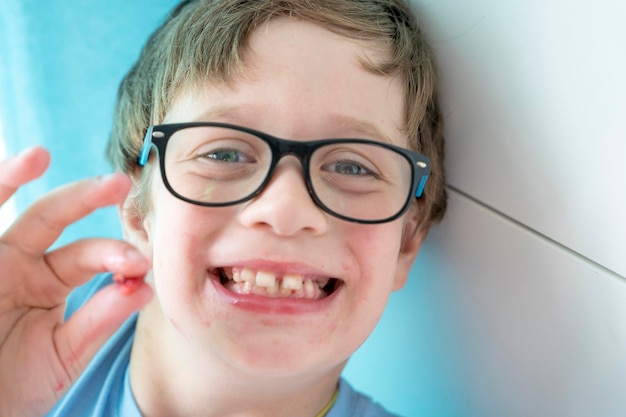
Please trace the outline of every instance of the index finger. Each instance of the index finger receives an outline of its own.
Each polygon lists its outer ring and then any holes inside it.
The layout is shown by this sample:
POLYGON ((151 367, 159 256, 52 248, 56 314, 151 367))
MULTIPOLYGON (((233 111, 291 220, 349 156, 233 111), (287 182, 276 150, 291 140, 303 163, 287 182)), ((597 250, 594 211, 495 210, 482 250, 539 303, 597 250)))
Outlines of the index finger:
POLYGON ((38 146, 27 149, 16 155, 0 162, 0 205, 7 201, 15 192, 20 186, 42 175, 48 166, 50 161, 50 155, 46 150, 38 146))
POLYGON ((41 198, 25 211, 6 232, 1 240, 15 246, 23 251, 32 255, 41 255, 49 248, 60 235, 66 227, 89 214, 98 208, 118 203, 124 200, 131 186, 131 180, 124 174, 117 173, 101 177, 79 181, 59 188, 41 198))

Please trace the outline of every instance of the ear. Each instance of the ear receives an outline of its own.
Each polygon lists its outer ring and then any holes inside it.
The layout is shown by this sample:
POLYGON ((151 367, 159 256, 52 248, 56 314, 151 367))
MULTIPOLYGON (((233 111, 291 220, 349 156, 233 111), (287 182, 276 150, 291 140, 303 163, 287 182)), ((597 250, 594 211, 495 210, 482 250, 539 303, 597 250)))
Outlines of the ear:
POLYGON ((152 248, 150 236, 150 215, 142 216, 138 211, 133 197, 127 197, 118 207, 119 215, 121 220, 122 228, 125 240, 135 246, 147 259, 152 260, 152 248))
POLYGON ((411 269, 427 233, 427 229, 419 227, 418 208, 415 204, 410 210, 405 221, 404 228, 402 234, 402 240, 392 289, 396 291, 402 288, 405 284, 411 269))

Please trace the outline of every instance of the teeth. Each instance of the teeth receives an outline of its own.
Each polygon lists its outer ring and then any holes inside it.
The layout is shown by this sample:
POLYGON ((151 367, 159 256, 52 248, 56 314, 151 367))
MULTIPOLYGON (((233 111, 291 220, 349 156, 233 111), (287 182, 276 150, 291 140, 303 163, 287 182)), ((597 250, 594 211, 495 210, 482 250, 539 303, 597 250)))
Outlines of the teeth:
POLYGON ((266 295, 273 298, 277 297, 280 295, 279 292, 279 287, 276 285, 272 286, 270 286, 265 288, 266 295))
POLYGON ((256 274, 253 269, 247 268, 232 268, 232 278, 235 282, 240 283, 244 282, 254 284, 256 280, 256 274))
POLYGON ((285 274, 283 277, 281 287, 287 290, 292 290, 299 291, 303 286, 303 279, 302 275, 294 274, 285 274))
POLYGON ((252 293, 266 296, 274 298, 279 297, 308 298, 320 298, 325 292, 321 290, 329 282, 329 278, 316 277, 317 279, 310 277, 306 279, 303 275, 294 273, 287 273, 283 275, 278 274, 269 271, 255 270, 248 267, 232 267, 232 278, 233 285, 227 286, 236 292, 248 294, 252 293))
POLYGON ((276 275, 270 272, 264 271, 258 271, 256 274, 256 285, 268 288, 277 286, 276 285, 276 275))
POLYGON ((308 298, 313 298, 316 294, 316 290, 320 288, 314 282, 310 280, 306 280, 303 284, 305 296, 308 298))
POLYGON ((243 280, 244 281, 253 284, 255 283, 256 275, 254 271, 252 269, 248 268, 243 268, 241 272, 241 276, 243 280))

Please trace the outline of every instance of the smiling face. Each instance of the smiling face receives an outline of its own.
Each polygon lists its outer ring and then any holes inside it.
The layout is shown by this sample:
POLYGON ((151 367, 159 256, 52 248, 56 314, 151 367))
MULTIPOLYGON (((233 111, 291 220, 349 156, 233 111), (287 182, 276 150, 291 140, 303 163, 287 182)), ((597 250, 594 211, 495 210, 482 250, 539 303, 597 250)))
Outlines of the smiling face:
MULTIPOLYGON (((195 206, 175 198, 164 188, 158 169, 152 170, 150 211, 140 220, 127 210, 123 212, 126 236, 154 261, 152 275, 157 297, 141 314, 138 342, 146 355, 193 366, 212 363, 248 374, 280 376, 338 372, 377 324, 391 292, 402 287, 420 244, 421 235, 403 239, 405 229, 414 230, 413 210, 397 221, 376 225, 361 225, 334 218, 315 205, 306 189, 299 160, 288 155, 280 161, 267 187, 255 199, 239 205, 217 208, 195 206), (141 344, 141 339, 160 341, 141 344)), ((248 127, 280 137, 301 141, 341 137, 362 137, 407 146, 402 129, 403 95, 400 79, 377 75, 364 69, 359 58, 377 59, 371 45, 362 45, 313 24, 280 18, 259 28, 251 37, 243 75, 223 84, 184 90, 173 103, 163 123, 201 121, 224 122, 248 127)))

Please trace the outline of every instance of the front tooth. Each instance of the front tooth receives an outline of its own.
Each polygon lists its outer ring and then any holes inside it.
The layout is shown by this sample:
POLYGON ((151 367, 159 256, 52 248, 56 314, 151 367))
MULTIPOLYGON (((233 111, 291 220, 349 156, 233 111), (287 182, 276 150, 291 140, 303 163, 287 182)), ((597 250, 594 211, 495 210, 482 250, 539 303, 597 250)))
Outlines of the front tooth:
POLYGON ((264 271, 258 271, 256 275, 256 284, 257 286, 268 287, 274 287, 276 284, 276 275, 270 272, 264 271))
POLYGON ((250 268, 244 267, 243 269, 242 267, 240 274, 241 280, 249 283, 254 284, 255 282, 255 278, 256 274, 254 270, 250 268))
POLYGON ((287 290, 292 290, 299 291, 303 286, 303 276, 299 274, 284 274, 281 287, 287 290))

